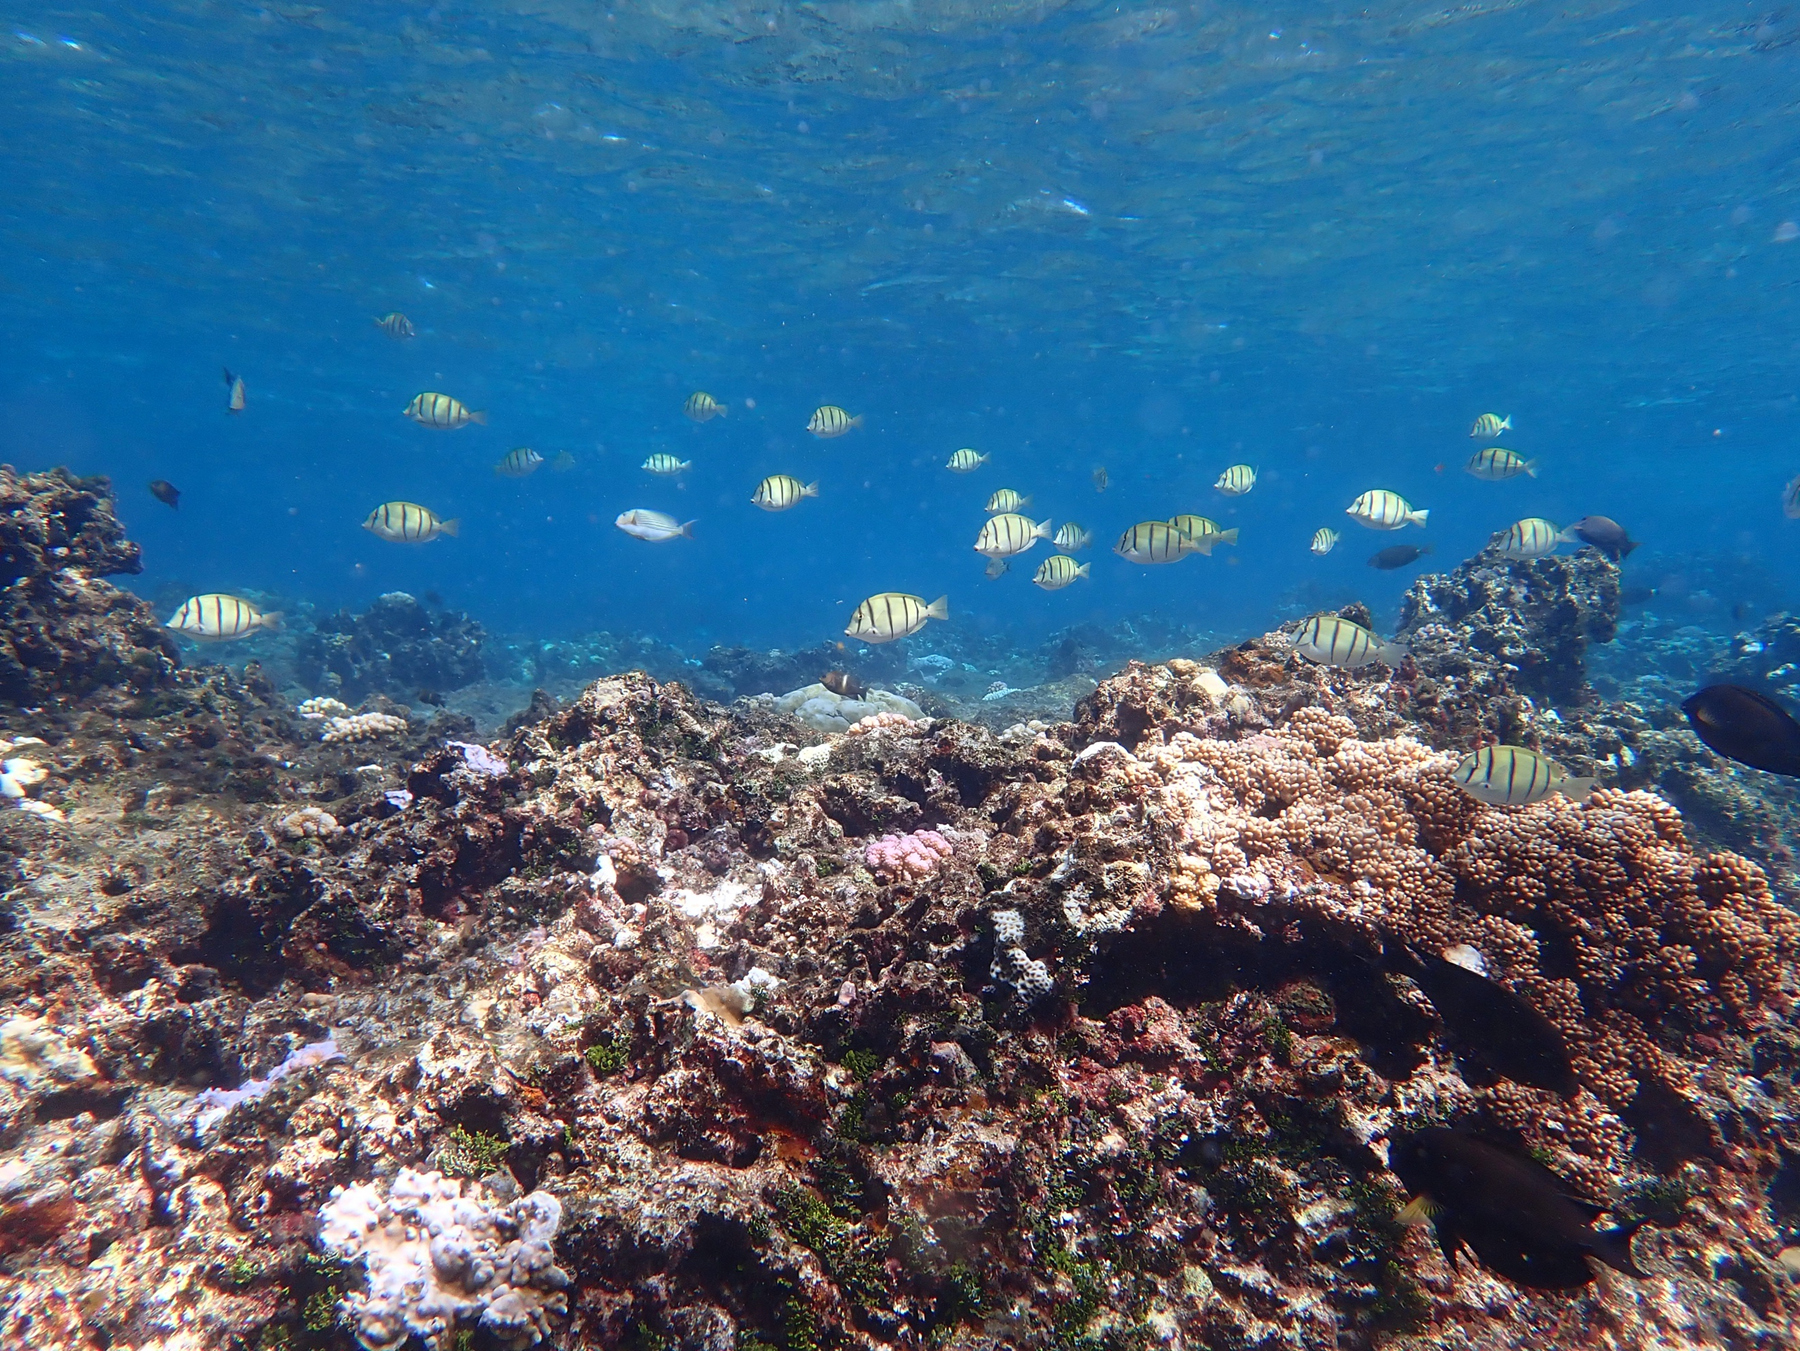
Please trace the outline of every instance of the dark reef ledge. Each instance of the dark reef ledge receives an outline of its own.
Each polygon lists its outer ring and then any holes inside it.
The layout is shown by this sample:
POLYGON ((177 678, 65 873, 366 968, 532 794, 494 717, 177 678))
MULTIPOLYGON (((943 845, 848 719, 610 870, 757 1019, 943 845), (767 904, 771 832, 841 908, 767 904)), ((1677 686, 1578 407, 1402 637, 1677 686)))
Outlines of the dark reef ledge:
POLYGON ((1800 925, 1755 860, 1705 844, 1652 784, 1706 762, 1681 731, 1588 688, 1582 645, 1605 640, 1608 565, 1585 552, 1552 568, 1475 562, 1415 587, 1414 661, 1399 672, 1311 667, 1278 632, 1200 660, 1134 666, 1099 682, 1068 719, 1002 729, 887 714, 826 737, 749 698, 726 707, 639 672, 605 677, 483 747, 457 719, 383 702, 293 707, 259 671, 182 670, 136 627, 154 620, 88 574, 132 561, 97 483, 6 475, 15 510, 7 547, 34 598, 13 647, 85 614, 95 681, 6 699, 9 765, 37 810, 0 806, 0 1345, 92 1351, 397 1346, 410 1326, 443 1351, 550 1343, 587 1348, 1341 1348, 1772 1347, 1800 1341, 1800 1296, 1777 1255, 1800 1239, 1800 1035, 1793 1024, 1800 925), (1405 1224, 1384 1147, 1397 1131, 1449 1121, 1525 1147, 1620 1218, 1650 1217, 1635 1246, 1649 1281, 1605 1271, 1576 1294, 1529 1293, 1441 1255, 1426 1229, 1405 1224), (1501 725, 1604 779, 1588 806, 1480 807, 1448 777, 1460 752, 1501 725), (1467 947, 1566 1052, 1565 1081, 1547 1083, 1495 1027, 1433 1004, 1418 962, 1467 947), (455 1231, 437 1263, 405 1234, 429 1214, 455 1231))

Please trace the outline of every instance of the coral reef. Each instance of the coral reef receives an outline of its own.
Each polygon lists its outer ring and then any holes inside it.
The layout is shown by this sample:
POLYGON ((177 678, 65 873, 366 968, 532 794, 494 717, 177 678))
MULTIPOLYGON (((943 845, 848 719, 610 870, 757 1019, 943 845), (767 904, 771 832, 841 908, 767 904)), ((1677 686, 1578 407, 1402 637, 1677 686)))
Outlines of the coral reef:
POLYGON ((299 680, 308 688, 357 701, 375 693, 408 698, 421 689, 444 691, 459 689, 483 678, 485 632, 480 624, 461 612, 441 610, 434 613, 406 592, 383 594, 361 616, 342 611, 316 619, 314 630, 301 638, 294 657, 299 680))
POLYGON ((57 696, 98 695, 114 703, 120 695, 139 695, 167 684, 181 662, 178 648, 149 605, 101 579, 143 570, 138 546, 128 541, 113 512, 110 480, 103 477, 80 479, 63 470, 21 475, 12 466, 0 465, 0 701, 18 705, 40 704, 57 696))
POLYGON ((924 711, 910 699, 883 689, 871 689, 858 699, 846 698, 815 682, 772 700, 773 707, 818 732, 843 732, 865 719, 884 714, 897 714, 909 720, 923 719, 924 711))
POLYGON ((936 830, 915 830, 905 835, 889 834, 867 844, 864 853, 865 863, 877 876, 889 881, 903 879, 921 880, 937 871, 941 861, 954 853, 953 846, 936 830))
POLYGON ((327 743, 370 741, 403 733, 408 729, 408 719, 399 715, 371 710, 346 716, 332 716, 326 719, 320 740, 327 743))

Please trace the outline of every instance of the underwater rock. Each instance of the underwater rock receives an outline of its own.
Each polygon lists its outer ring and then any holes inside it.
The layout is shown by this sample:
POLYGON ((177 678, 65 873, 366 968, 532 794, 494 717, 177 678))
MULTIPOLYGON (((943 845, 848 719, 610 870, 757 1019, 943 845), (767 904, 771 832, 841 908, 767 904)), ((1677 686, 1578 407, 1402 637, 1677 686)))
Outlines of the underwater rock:
POLYGON ((762 693, 781 693, 818 681, 823 674, 843 661, 843 654, 828 644, 822 643, 813 648, 794 652, 755 649, 738 646, 714 646, 703 657, 703 670, 719 679, 727 692, 719 696, 726 699, 747 697, 762 693))
POLYGON ((376 692, 406 698, 421 688, 437 691, 456 690, 480 680, 484 675, 483 644, 486 636, 481 624, 459 611, 432 612, 407 593, 395 592, 380 596, 361 616, 342 610, 319 619, 313 631, 298 641, 295 662, 302 684, 356 701, 376 692))
POLYGON ((0 701, 21 705, 40 704, 59 695, 142 694, 168 684, 181 659, 177 645, 149 604, 101 579, 143 570, 138 546, 127 540, 115 513, 110 481, 104 477, 78 478, 63 470, 21 475, 10 466, 0 465, 0 701))
POLYGON ((845 732, 862 719, 884 713, 897 714, 916 721, 925 717, 923 710, 913 701, 883 689, 870 689, 860 699, 847 699, 817 682, 780 696, 774 702, 775 709, 794 717, 817 732, 845 732))
POLYGON ((1590 699, 1583 658, 1588 644, 1610 642, 1616 634, 1620 610, 1619 567, 1591 546, 1571 555, 1508 561, 1487 550, 1446 573, 1417 577, 1405 596, 1395 638, 1409 645, 1417 671, 1445 692, 1438 702, 1447 704, 1467 696, 1489 701, 1517 693, 1572 706, 1590 699))

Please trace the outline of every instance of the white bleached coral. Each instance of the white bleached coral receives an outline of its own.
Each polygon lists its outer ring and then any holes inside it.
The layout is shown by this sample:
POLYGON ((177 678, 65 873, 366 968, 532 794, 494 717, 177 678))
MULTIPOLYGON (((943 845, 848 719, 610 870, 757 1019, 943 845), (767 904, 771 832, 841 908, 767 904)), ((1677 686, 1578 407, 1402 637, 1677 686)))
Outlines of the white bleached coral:
POLYGON ((376 712, 369 712, 346 716, 334 716, 329 719, 320 740, 325 743, 358 742, 405 732, 408 726, 407 719, 395 715, 376 712))
POLYGON ((325 697, 308 698, 299 705, 297 710, 300 717, 307 719, 321 720, 329 717, 350 715, 350 707, 335 698, 325 697))
POLYGON ((566 1315, 568 1276, 555 1263, 553 1241, 563 1215, 558 1198, 541 1190, 504 1204, 478 1186, 403 1167, 385 1191, 369 1182, 336 1189, 320 1213, 322 1245, 344 1260, 363 1263, 369 1290, 345 1295, 339 1307, 354 1322, 359 1343, 370 1351, 396 1351, 415 1335, 432 1351, 450 1351, 460 1324, 477 1324, 511 1351, 535 1345, 551 1334, 550 1314, 566 1315))
POLYGON ((858 699, 845 699, 818 682, 775 698, 774 704, 778 710, 792 715, 805 725, 822 732, 845 732, 863 719, 884 713, 896 714, 913 721, 924 719, 923 710, 913 701, 886 690, 868 690, 858 699))
POLYGON ((278 831, 285 837, 292 840, 311 838, 328 838, 342 833, 343 828, 333 816, 319 808, 308 806, 286 816, 278 823, 278 831))
MULTIPOLYGON (((50 819, 60 821, 64 819, 63 813, 52 805, 32 799, 29 795, 29 789, 43 782, 48 773, 37 761, 23 757, 13 757, 0 761, 0 797, 10 800, 20 809, 50 819)), ((22 738, 16 741, 0 740, 0 754, 25 745, 44 745, 38 738, 22 738)))

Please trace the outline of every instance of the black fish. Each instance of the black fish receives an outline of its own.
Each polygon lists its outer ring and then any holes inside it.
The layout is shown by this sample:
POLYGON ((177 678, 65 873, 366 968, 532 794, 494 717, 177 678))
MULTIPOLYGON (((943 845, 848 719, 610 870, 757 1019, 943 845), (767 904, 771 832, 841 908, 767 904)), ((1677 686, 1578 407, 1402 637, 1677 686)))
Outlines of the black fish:
POLYGON ((1516 992, 1465 967, 1438 957, 1427 957, 1399 968, 1412 977, 1432 1002, 1456 1042, 1459 1058, 1516 1082, 1543 1088, 1567 1098, 1579 1088, 1564 1037, 1546 1016, 1516 992))
POLYGON ((859 699, 866 691, 866 687, 852 675, 840 670, 830 670, 822 676, 820 682, 827 689, 843 698, 850 699, 859 699))
POLYGON ((434 590, 429 590, 424 593, 424 600, 433 607, 442 608, 444 603, 441 595, 434 590))
POLYGON ((1616 563, 1621 561, 1640 545, 1632 541, 1623 527, 1608 517, 1597 515, 1588 515, 1566 527, 1562 534, 1570 542, 1584 542, 1598 549, 1616 563))
POLYGON ((1434 551, 1430 543, 1421 546, 1398 544, 1379 550, 1368 559, 1369 566, 1383 570, 1394 570, 1412 563, 1421 557, 1434 551))
POLYGON ((178 509, 178 502, 181 495, 180 490, 167 480, 157 479, 148 483, 148 489, 155 498, 174 509, 178 509))
POLYGON ((417 692, 417 702, 426 705, 441 708, 447 704, 447 699, 442 693, 429 689, 422 689, 417 692))
POLYGON ((1800 777, 1800 724, 1791 713, 1764 694, 1737 685, 1719 684, 1702 689, 1680 705, 1697 737, 1715 752, 1746 765, 1783 775, 1800 777))
POLYGON ((1517 1284, 1534 1288, 1575 1289, 1594 1279, 1590 1256, 1638 1279, 1648 1276, 1633 1259, 1629 1245, 1643 1219, 1600 1231, 1591 1226, 1605 1208, 1570 1195, 1567 1183, 1535 1160, 1456 1129, 1433 1127, 1395 1137, 1389 1148, 1389 1167, 1431 1215, 1438 1245, 1453 1267, 1458 1248, 1466 1244, 1484 1266, 1517 1284))

